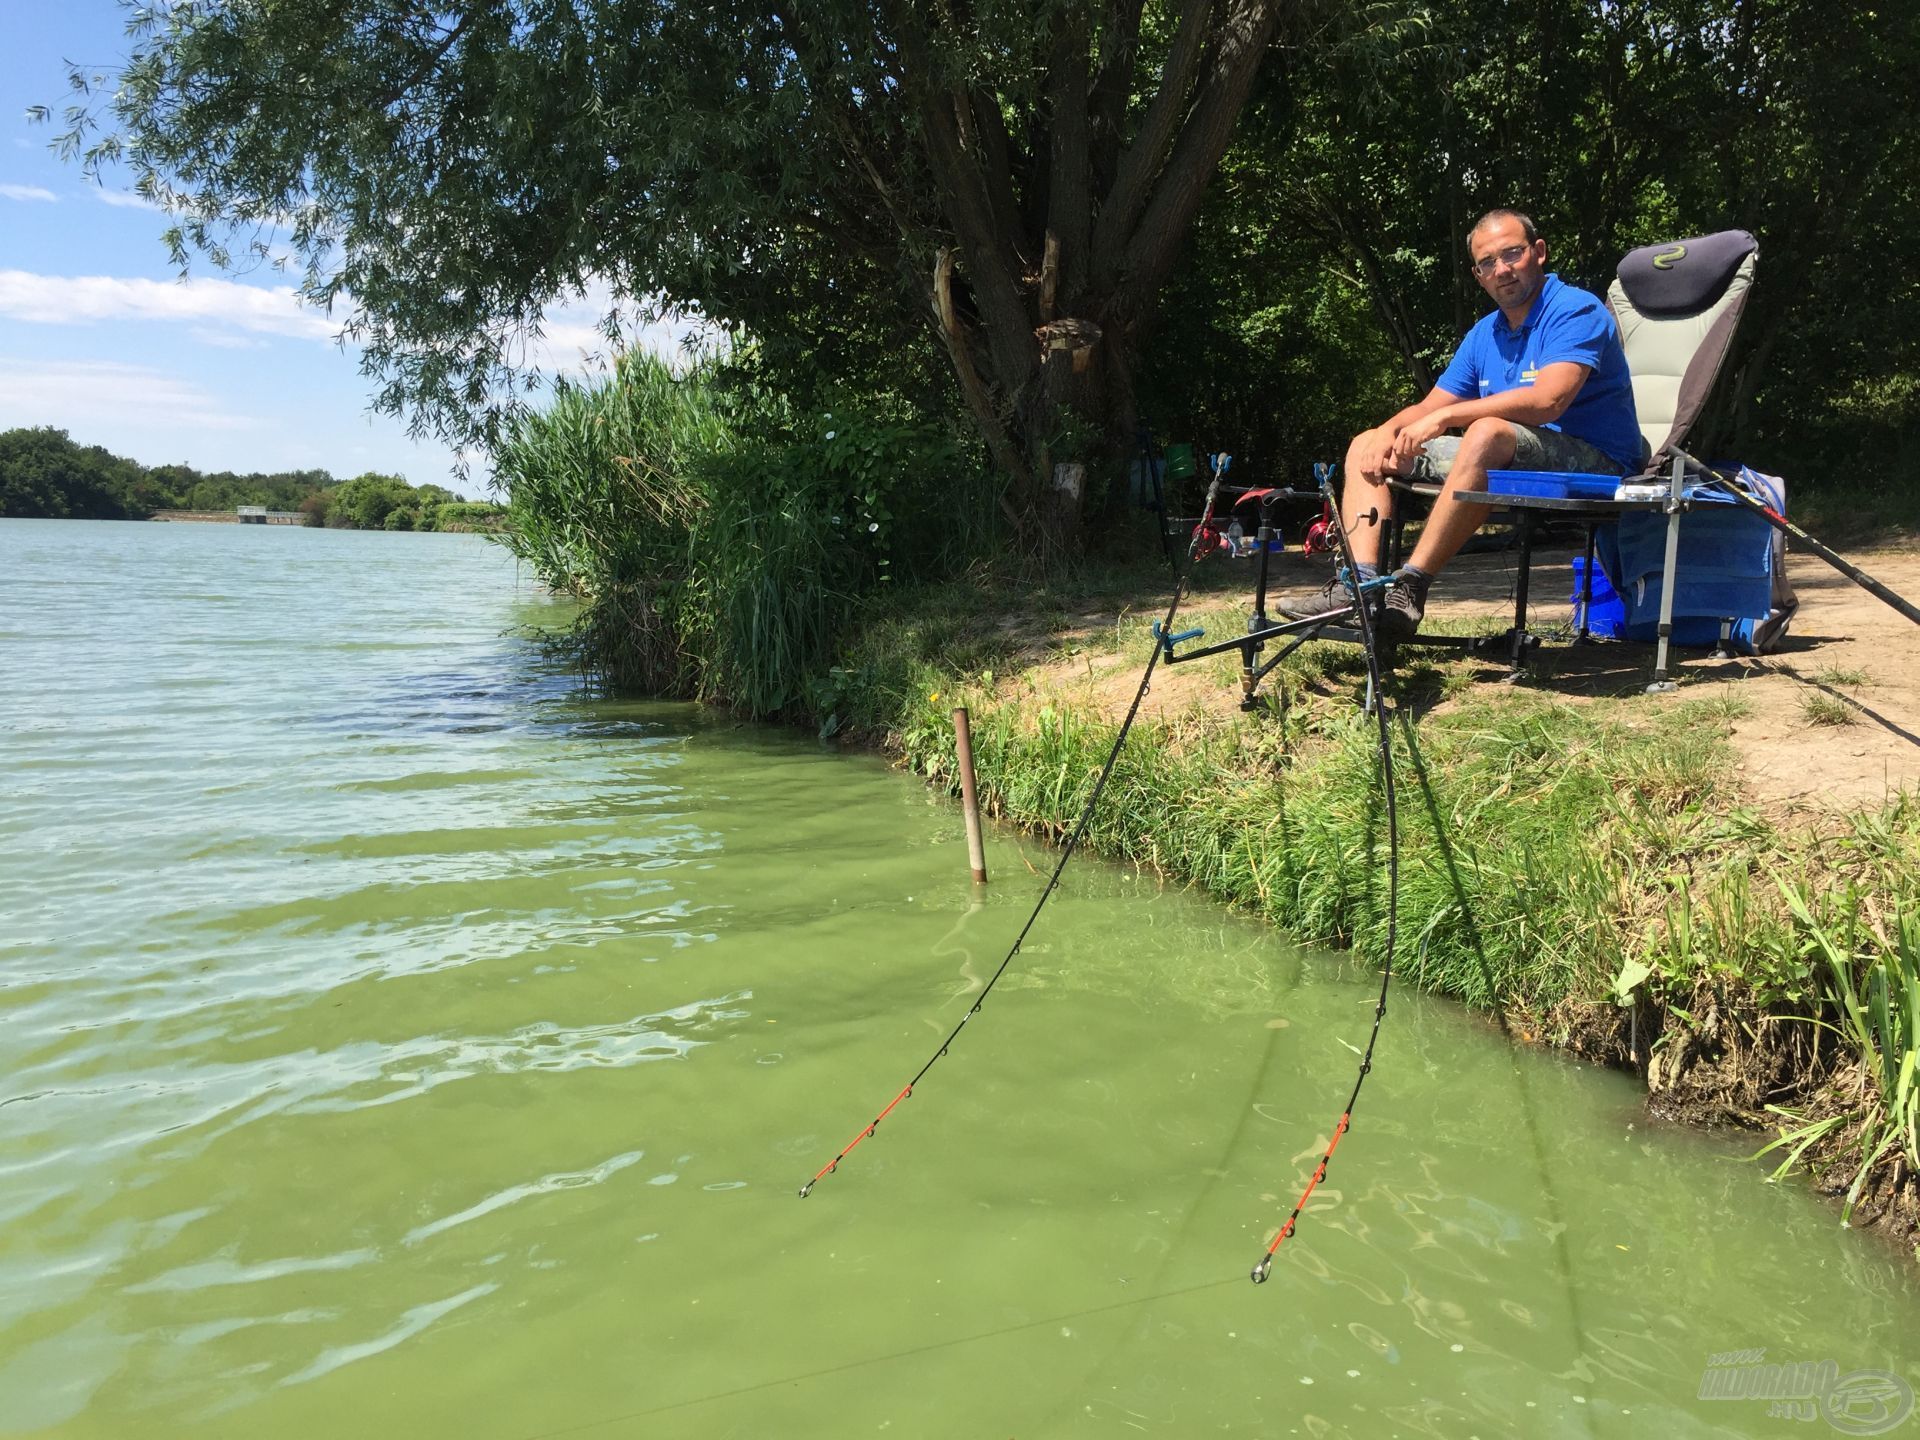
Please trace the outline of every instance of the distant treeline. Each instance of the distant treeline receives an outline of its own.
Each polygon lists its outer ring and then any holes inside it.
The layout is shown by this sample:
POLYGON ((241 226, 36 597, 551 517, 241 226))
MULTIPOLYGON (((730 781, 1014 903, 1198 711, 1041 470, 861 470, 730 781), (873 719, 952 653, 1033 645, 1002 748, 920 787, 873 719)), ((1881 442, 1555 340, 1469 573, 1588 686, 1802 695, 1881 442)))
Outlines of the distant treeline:
POLYGON ((39 518, 145 519, 163 510, 230 511, 245 505, 303 514, 307 525, 340 528, 434 531, 492 529, 501 508, 492 504, 466 501, 438 485, 411 486, 403 477, 369 473, 342 482, 324 470, 247 474, 203 473, 184 465, 145 466, 96 446, 81 446, 59 429, 40 427, 0 431, 0 517, 39 518))

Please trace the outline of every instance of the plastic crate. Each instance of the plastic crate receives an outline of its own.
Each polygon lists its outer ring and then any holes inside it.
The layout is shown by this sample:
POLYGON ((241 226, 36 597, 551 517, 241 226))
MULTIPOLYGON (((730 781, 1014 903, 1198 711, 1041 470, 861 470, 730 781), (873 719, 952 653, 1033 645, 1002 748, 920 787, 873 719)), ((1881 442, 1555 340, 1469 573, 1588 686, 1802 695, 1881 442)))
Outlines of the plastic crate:
POLYGON ((1488 490, 1490 494, 1612 501, 1622 482, 1620 476, 1591 473, 1493 470, 1488 472, 1488 490))

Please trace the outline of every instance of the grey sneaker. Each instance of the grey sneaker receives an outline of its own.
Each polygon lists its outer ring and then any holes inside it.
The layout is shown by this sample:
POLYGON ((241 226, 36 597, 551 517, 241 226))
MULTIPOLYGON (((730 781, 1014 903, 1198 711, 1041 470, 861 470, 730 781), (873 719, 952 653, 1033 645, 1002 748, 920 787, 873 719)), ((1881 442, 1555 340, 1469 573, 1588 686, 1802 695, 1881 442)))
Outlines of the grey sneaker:
POLYGON ((1425 587, 1412 580, 1397 576, 1387 590, 1378 624, 1381 639, 1391 642, 1409 641, 1415 636, 1424 617, 1425 587))
POLYGON ((1271 603, 1281 614, 1291 619, 1305 619, 1351 608, 1351 595, 1346 583, 1337 572, 1322 585, 1315 587, 1301 587, 1279 592, 1270 597, 1271 603))

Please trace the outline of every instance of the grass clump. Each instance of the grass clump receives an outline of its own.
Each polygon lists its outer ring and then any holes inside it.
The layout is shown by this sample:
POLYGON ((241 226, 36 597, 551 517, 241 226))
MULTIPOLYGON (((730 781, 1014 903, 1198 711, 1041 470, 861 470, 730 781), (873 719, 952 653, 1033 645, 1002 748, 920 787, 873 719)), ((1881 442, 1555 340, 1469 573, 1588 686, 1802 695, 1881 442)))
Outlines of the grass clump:
POLYGON ((1849 726, 1855 724, 1857 719, 1854 708, 1844 698, 1822 692, 1814 692, 1804 696, 1801 702, 1801 714, 1807 724, 1814 726, 1849 726))
POLYGON ((1813 673, 1811 677, 1816 684, 1834 687, 1856 688, 1868 686, 1873 683, 1866 670, 1856 667, 1829 666, 1813 673))
POLYGON ((1821 905, 1809 887, 1786 887, 1786 896, 1800 934, 1815 957, 1832 1022, 1848 1061, 1813 1106, 1799 1110, 1771 1107, 1787 1124, 1781 1135, 1759 1153, 1787 1152, 1774 1177, 1785 1175, 1814 1150, 1817 1169, 1847 1171, 1843 1218, 1850 1217, 1865 1188, 1891 1160, 1912 1175, 1920 1172, 1920 961, 1920 909, 1900 913, 1892 933, 1864 944, 1858 895, 1849 891, 1837 907, 1821 905))

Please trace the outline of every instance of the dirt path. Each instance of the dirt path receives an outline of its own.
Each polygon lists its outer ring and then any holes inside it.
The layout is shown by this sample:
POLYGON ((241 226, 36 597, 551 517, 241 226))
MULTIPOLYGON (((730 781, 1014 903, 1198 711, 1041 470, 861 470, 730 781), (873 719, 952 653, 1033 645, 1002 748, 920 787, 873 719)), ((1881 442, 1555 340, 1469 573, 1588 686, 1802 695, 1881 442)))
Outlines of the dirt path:
MULTIPOLYGON (((1747 669, 1739 693, 1752 704, 1753 714, 1734 728, 1748 787, 1760 799, 1847 809, 1877 804, 1896 791, 1920 789, 1920 628, 1813 556, 1789 557, 1788 573, 1802 601, 1788 638, 1779 653, 1740 663, 1747 669), (1806 708, 1818 695, 1837 703, 1820 707, 1835 717, 1849 715, 1852 724, 1813 723, 1806 708)), ((1920 596, 1920 553, 1888 549, 1848 556, 1906 599, 1920 596)))
MULTIPOLYGON (((1652 673, 1652 647, 1609 643, 1577 648, 1549 640, 1538 653, 1528 685, 1577 700, 1613 696, 1636 706, 1663 707, 1721 692, 1737 699, 1746 714, 1732 728, 1746 787, 1755 802, 1774 808, 1854 809, 1877 806, 1896 791, 1920 789, 1920 629, 1811 555, 1792 555, 1788 571, 1802 602, 1782 649, 1771 656, 1715 661, 1699 649, 1675 652, 1679 694, 1657 698, 1640 693, 1652 673)), ((1097 705, 1117 719, 1134 692, 1144 637, 1136 633, 1145 611, 1134 611, 1135 630, 1116 649, 1111 614, 1086 614, 1074 630, 1046 641, 1026 679, 1034 692, 1097 705)), ((1435 588, 1428 615, 1438 622, 1507 620, 1512 616, 1513 558, 1499 554, 1462 557, 1435 588)), ((1229 713, 1239 704, 1238 659, 1224 657, 1158 670, 1145 711, 1172 720, 1187 712, 1229 713)), ((1185 609, 1180 626, 1205 625, 1208 644, 1231 636, 1243 627, 1251 595, 1252 565, 1246 562, 1220 576, 1185 609)), ((1569 619, 1572 581, 1568 554, 1536 555, 1529 616, 1536 627, 1550 628, 1569 619)), ((1848 556, 1897 592, 1920 601, 1920 550, 1904 546, 1857 551, 1848 556)), ((1277 564, 1278 587, 1324 581, 1325 564, 1290 554, 1277 564)), ((1451 661, 1477 683, 1497 684, 1505 669, 1489 660, 1451 661)))

